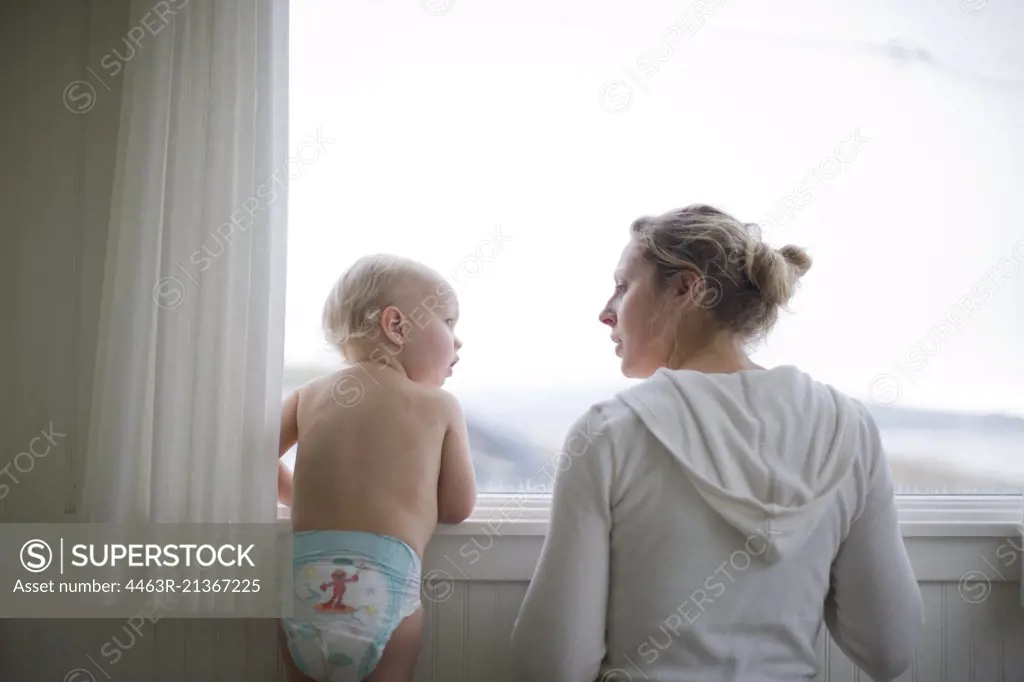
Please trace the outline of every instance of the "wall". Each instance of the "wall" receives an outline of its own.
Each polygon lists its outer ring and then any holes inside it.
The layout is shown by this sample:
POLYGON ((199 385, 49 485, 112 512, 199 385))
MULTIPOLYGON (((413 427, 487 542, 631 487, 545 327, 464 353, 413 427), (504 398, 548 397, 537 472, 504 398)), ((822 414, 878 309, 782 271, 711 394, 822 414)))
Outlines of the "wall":
MULTIPOLYGON (((86 70, 120 42, 127 29, 126 0, 81 1, 41 0, 0 5, 0 47, 3 51, 0 164, 0 325, 0 470, 48 425, 65 435, 49 455, 34 460, 16 484, 1 477, 0 522, 75 520, 79 453, 85 440, 91 379, 87 372, 94 350, 119 106, 117 81, 100 84, 86 70), (88 80, 94 88, 95 104, 86 113, 73 113, 64 103, 65 86, 77 80, 88 80)), ((118 620, 0 620, 0 680, 99 680, 280 680, 281 675, 273 620, 166 620, 141 625, 137 632, 118 620)), ((1008 537, 928 538, 907 538, 926 602, 927 629, 914 668, 902 679, 923 681, 1024 680, 1024 612, 1020 605, 1019 563, 1005 571, 1008 537), (959 577, 975 569, 992 578, 990 594, 960 590, 959 577)), ((438 535, 428 553, 424 573, 436 578, 448 570, 453 580, 430 580, 426 603, 428 621, 417 681, 514 680, 507 640, 542 540, 537 535, 493 535, 477 528, 476 546, 487 548, 474 566, 457 565, 462 547, 475 538, 467 535, 438 535)), ((859 679, 851 664, 823 637, 819 643, 824 669, 822 680, 841 682, 859 679)), ((87 105, 81 86, 68 94, 71 108, 87 105)))
POLYGON ((0 337, 0 469, 11 463, 0 490, 0 521, 59 521, 75 517, 79 454, 85 441, 99 305, 120 106, 119 83, 107 78, 107 91, 89 72, 112 47, 120 47, 127 22, 127 1, 67 3, 49 0, 42 2, 13 2, 0 5, 0 48, 4 55, 0 86, 0 129, 3 133, 0 192, 3 247, 0 251, 0 311, 5 329, 0 337), (54 445, 46 457, 12 459, 52 424, 54 445), (91 101, 85 84, 68 85, 86 79, 96 96, 91 101), (92 107, 83 113, 74 113, 64 102, 78 108, 92 107))

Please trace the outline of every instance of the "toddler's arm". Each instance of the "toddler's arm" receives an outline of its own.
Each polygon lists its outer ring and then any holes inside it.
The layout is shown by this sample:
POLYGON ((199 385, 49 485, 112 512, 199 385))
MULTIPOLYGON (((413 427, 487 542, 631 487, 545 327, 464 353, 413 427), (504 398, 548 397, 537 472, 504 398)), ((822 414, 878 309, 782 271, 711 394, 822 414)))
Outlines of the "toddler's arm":
POLYGON ((293 475, 281 459, 296 443, 298 437, 297 414, 299 392, 297 390, 287 397, 283 405, 281 422, 278 472, 278 498, 281 503, 290 507, 292 503, 293 483, 293 475))
POLYGON ((455 397, 447 393, 443 393, 449 419, 446 433, 443 442, 437 495, 438 503, 438 522, 448 524, 457 524, 469 517, 475 507, 476 497, 475 473, 471 458, 467 428, 464 415, 460 405, 455 397))

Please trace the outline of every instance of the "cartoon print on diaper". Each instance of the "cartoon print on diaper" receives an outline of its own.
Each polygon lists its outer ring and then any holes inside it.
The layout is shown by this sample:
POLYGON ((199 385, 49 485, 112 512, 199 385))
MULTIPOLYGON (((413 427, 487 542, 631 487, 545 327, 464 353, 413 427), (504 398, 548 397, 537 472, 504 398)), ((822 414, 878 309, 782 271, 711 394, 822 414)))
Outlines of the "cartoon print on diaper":
POLYGON ((359 580, 359 575, 358 571, 350 577, 346 571, 336 569, 331 574, 331 580, 320 585, 320 590, 325 593, 328 589, 332 589, 332 594, 326 602, 319 603, 314 606, 315 610, 320 611, 330 611, 346 613, 350 613, 358 609, 343 603, 344 596, 347 588, 347 583, 354 582, 359 580))
POLYGON ((373 616, 379 611, 379 605, 356 605, 361 601, 360 597, 371 597, 370 601, 375 602, 379 591, 386 586, 373 567, 362 562, 357 563, 350 559, 334 559, 329 565, 305 566, 305 580, 295 581, 296 595, 299 600, 311 604, 313 610, 322 613, 344 614, 373 616), (352 591, 355 586, 366 582, 356 596, 354 605, 352 591), (339 565, 351 569, 351 573, 340 568, 334 568, 339 565), (326 601, 321 601, 325 593, 330 593, 326 601), (326 579, 317 584, 318 576, 326 579))

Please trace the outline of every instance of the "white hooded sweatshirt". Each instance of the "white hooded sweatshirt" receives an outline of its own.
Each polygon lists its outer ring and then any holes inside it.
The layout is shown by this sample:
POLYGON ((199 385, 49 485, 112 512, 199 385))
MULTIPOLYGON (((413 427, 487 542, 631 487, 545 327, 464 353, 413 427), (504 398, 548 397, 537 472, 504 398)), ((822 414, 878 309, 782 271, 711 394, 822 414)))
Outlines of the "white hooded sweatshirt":
POLYGON ((843 652, 877 682, 895 679, 910 665, 923 625, 921 596, 899 532, 890 472, 876 426, 864 406, 790 366, 725 374, 659 370, 649 379, 592 408, 573 426, 559 455, 549 532, 512 635, 523 680, 534 682, 744 681, 749 682, 813 680, 821 665, 815 650, 824 622, 843 652))

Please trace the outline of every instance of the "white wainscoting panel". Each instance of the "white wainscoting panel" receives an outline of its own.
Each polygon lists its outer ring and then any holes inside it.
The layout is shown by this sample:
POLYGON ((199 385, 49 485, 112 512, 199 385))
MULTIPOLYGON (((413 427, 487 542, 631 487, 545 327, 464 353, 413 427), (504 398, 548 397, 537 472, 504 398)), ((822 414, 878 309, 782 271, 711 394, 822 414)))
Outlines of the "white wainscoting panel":
MULTIPOLYGON (((961 595, 957 583, 930 582, 921 584, 925 605, 926 627, 913 667, 898 679, 902 682, 1024 682, 1024 612, 1019 605, 1019 583, 994 582, 986 599, 977 603, 968 602, 961 595)), ((518 682, 507 642, 526 587, 526 583, 456 581, 453 589, 444 585, 438 601, 433 603, 426 599, 428 633, 417 671, 416 682, 518 682)), ((819 682, 870 682, 870 678, 856 668, 829 637, 824 626, 817 646, 822 666, 819 682)), ((632 682, 640 682, 645 679, 638 671, 632 682)))
MULTIPOLYGON (((36 620, 0 620, 0 680, 83 682, 125 681, 186 682, 241 680, 248 682, 280 682, 283 678, 275 620, 163 619, 155 623, 123 620, 36 620)), ((926 576, 919 583, 925 603, 925 630, 912 667, 900 678, 900 682, 1024 682, 1024 609, 1020 605, 1018 553, 1008 555, 1009 538, 907 538, 907 546, 917 573, 926 576), (964 567, 973 566, 970 583, 961 583, 964 567), (1002 555, 1004 566, 990 560, 1002 555), (925 560, 937 562, 926 569, 922 564, 925 560)), ((426 627, 415 682, 520 682, 508 641, 542 538, 503 537, 472 566, 457 565, 467 536, 439 536, 426 553, 423 601, 426 612, 426 627)), ((832 642, 823 626, 817 649, 822 664, 818 682, 870 682, 832 642)), ((633 682, 645 680, 638 671, 633 682)), ((481 539, 474 547, 489 545, 481 539)))

